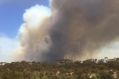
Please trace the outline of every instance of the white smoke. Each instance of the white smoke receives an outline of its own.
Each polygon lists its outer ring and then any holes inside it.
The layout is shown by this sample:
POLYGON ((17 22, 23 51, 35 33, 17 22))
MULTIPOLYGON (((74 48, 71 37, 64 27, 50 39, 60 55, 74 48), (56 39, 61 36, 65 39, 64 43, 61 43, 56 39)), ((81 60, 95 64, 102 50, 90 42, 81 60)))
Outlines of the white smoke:
MULTIPOLYGON (((36 5, 32 7, 31 8, 26 10, 26 11, 23 15, 24 22, 21 27, 19 31, 20 39, 21 46, 22 50, 23 53, 27 55, 25 55, 25 60, 35 60, 36 58, 43 59, 42 56, 42 52, 48 51, 51 44, 47 44, 45 43, 45 39, 50 39, 49 35, 48 37, 47 29, 49 28, 44 27, 46 26, 42 24, 51 16, 51 14, 50 9, 47 7, 40 5, 42 6, 36 5)), ((47 24, 46 22, 45 24, 47 24)))

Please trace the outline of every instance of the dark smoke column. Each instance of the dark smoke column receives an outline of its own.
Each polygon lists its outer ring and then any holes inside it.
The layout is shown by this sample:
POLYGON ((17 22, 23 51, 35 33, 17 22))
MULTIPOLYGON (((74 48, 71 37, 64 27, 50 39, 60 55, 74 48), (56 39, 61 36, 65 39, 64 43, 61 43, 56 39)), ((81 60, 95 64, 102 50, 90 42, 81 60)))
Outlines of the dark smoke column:
POLYGON ((117 0, 114 1, 110 0, 53 0, 52 3, 52 8, 53 14, 52 19, 50 32, 50 36, 52 40, 53 44, 53 46, 49 53, 47 55, 48 60, 54 61, 58 59, 62 59, 68 56, 68 58, 73 59, 78 59, 93 58, 96 54, 98 50, 102 48, 106 45, 118 38, 119 34, 119 30, 118 32, 119 26, 119 14, 118 16, 119 10, 119 5, 118 7, 119 1, 117 0))

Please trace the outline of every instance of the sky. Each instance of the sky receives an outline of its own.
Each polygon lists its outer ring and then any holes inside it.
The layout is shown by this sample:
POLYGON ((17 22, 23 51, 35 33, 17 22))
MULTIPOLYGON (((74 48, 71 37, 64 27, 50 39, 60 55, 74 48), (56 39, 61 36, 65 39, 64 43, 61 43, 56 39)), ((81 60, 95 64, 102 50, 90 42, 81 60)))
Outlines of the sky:
POLYGON ((15 37, 17 33, 19 28, 20 28, 20 26, 23 22, 23 17, 22 17, 24 12, 26 12, 24 11, 32 6, 37 5, 35 4, 41 5, 48 6, 48 0, 0 0, 0 36, 4 36, 4 35, 8 37, 13 38, 15 37))

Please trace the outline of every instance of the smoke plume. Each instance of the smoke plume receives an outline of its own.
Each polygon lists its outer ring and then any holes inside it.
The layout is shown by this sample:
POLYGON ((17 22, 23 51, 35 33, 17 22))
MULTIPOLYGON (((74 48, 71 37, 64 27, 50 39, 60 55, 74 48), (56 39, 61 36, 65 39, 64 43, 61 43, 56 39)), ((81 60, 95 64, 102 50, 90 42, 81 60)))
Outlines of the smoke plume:
POLYGON ((21 27, 19 32, 20 38, 21 49, 23 53, 23 56, 25 60, 39 61, 43 62, 44 61, 52 62, 61 59, 67 58, 76 60, 77 59, 81 59, 92 58, 97 54, 100 49, 107 45, 116 40, 118 40, 119 34, 119 1, 117 0, 66 0, 52 0, 50 8, 43 6, 39 6, 37 5, 27 10, 26 11, 23 16, 24 20, 24 22, 21 27))

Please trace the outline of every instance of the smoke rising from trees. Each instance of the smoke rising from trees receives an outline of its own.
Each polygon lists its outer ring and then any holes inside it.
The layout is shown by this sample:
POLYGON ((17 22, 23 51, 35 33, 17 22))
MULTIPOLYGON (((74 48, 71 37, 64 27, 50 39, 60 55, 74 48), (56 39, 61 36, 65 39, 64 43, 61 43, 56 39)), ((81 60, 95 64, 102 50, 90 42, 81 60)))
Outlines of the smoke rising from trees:
POLYGON ((92 58, 96 55, 98 50, 99 50, 108 44, 116 40, 118 40, 119 32, 119 1, 117 0, 66 0, 52 0, 50 8, 44 6, 40 6, 36 5, 36 6, 29 9, 24 13, 24 22, 21 27, 20 30, 19 34, 20 38, 21 50, 22 50, 24 59, 28 60, 37 61, 46 61, 51 62, 55 61, 59 59, 69 58, 70 59, 79 59, 92 58))

